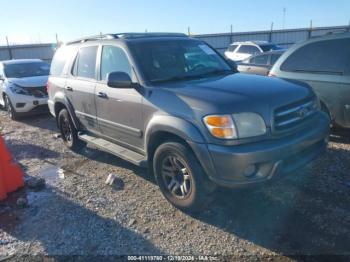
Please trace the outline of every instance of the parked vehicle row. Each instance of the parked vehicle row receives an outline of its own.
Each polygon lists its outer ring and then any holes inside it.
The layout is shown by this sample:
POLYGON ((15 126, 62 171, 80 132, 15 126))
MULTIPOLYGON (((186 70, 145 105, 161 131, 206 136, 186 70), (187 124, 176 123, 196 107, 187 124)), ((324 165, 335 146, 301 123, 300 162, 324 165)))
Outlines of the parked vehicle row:
POLYGON ((235 66, 204 42, 182 34, 164 33, 125 33, 89 37, 70 42, 58 49, 53 59, 47 84, 48 65, 39 60, 3 61, 0 68, 1 92, 0 105, 6 108, 13 119, 25 112, 34 112, 48 105, 50 113, 56 118, 63 141, 68 148, 78 151, 88 143, 142 167, 148 167, 154 174, 159 187, 166 199, 175 206, 184 210, 198 210, 209 204, 215 189, 220 186, 233 188, 258 184, 293 172, 318 156, 324 149, 328 141, 330 123, 344 127, 350 128, 350 80, 350 34, 344 34, 316 38, 294 46, 287 51, 267 42, 239 42, 232 44, 225 57, 238 61, 238 70, 249 74, 239 74, 235 66), (251 74, 271 75, 276 77, 255 76, 251 74))

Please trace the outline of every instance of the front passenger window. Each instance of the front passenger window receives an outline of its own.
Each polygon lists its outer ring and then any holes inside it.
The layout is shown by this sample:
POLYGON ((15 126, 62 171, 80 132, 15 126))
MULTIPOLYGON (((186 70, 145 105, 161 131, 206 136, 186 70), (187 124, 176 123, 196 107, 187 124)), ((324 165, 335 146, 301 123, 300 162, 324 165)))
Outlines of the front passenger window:
POLYGON ((114 46, 104 46, 102 51, 101 64, 101 80, 105 80, 107 79, 107 75, 112 72, 124 72, 128 74, 131 78, 131 66, 127 57, 125 53, 121 48, 114 46))

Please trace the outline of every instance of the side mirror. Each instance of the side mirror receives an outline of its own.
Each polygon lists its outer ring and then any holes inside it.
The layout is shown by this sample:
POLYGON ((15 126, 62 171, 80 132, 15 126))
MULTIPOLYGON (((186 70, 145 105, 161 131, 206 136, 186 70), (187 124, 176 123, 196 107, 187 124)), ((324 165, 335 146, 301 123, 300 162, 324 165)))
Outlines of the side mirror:
POLYGON ((123 72, 112 72, 107 75, 107 84, 109 87, 116 88, 132 88, 133 84, 131 79, 129 75, 127 73, 123 72))

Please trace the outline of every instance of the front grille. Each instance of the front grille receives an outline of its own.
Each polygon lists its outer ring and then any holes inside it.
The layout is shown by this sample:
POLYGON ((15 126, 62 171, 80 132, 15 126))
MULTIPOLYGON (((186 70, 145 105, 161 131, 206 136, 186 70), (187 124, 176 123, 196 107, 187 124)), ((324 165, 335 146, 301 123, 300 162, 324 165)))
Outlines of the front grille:
POLYGON ((286 131, 297 127, 306 121, 317 109, 317 101, 314 97, 310 97, 278 108, 274 111, 274 131, 281 132, 286 131))
POLYGON ((35 97, 40 98, 47 97, 48 95, 47 90, 45 86, 42 86, 38 87, 27 87, 26 89, 29 93, 35 97))

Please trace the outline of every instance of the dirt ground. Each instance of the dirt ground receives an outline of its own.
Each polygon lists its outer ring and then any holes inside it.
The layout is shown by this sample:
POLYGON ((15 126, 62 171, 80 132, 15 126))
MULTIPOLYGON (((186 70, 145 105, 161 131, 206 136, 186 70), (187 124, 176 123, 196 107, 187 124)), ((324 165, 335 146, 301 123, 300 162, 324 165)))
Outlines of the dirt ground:
POLYGON ((350 255, 350 133, 346 136, 333 135, 326 152, 318 159, 302 170, 272 184, 244 190, 219 190, 216 198, 209 210, 196 215, 185 214, 174 208, 163 198, 154 180, 145 169, 138 168, 112 155, 89 147, 80 154, 73 153, 65 148, 60 138, 56 136, 58 132, 53 118, 48 115, 32 117, 15 122, 8 119, 4 112, 0 110, 0 123, 5 140, 14 157, 21 165, 26 174, 26 178, 41 176, 46 179, 46 188, 37 192, 26 188, 11 194, 7 200, 0 203, 0 258, 9 259, 24 255, 49 255, 53 256, 70 255, 161 255, 223 255, 241 260, 297 260, 296 255, 350 255), (118 178, 116 186, 105 185, 105 181, 109 173, 114 173, 118 178), (28 201, 28 207, 22 208, 16 204, 18 197, 25 197, 28 201))

